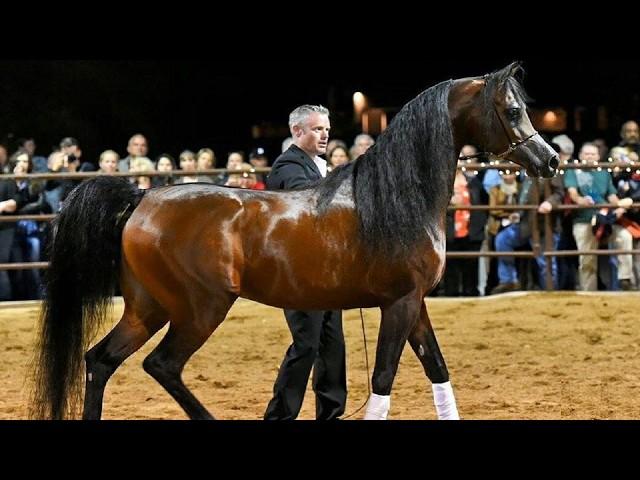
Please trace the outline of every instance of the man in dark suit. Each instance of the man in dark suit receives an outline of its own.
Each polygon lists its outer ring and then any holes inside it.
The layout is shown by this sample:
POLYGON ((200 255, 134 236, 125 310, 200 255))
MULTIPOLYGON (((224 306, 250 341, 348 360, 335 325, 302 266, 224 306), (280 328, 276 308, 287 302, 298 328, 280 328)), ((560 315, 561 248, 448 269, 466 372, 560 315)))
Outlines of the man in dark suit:
MULTIPOLYGON (((274 386, 274 396, 268 405, 264 416, 265 420, 293 420, 299 415, 310 373, 313 366, 313 388, 316 395, 316 420, 334 420, 344 413, 347 395, 345 349, 341 311, 302 311, 285 309, 284 314, 294 341, 287 350, 274 386)), ((289 125, 293 139, 292 145, 277 158, 267 179, 267 189, 271 190, 300 188, 308 185, 326 176, 326 161, 317 156, 325 153, 330 130, 329 111, 322 106, 304 105, 297 108, 290 114, 289 125)))

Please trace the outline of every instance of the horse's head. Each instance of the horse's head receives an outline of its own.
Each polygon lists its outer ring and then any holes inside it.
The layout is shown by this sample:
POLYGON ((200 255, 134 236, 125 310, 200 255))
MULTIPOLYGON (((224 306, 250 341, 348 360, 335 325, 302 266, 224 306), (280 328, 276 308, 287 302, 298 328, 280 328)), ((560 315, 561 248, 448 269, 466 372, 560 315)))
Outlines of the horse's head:
POLYGON ((533 127, 527 113, 526 96, 515 75, 522 70, 518 63, 513 63, 508 66, 473 82, 477 86, 476 91, 480 101, 473 102, 476 110, 472 116, 478 125, 467 125, 483 149, 502 159, 514 162, 525 168, 530 176, 539 177, 551 177, 555 175, 559 162, 558 155, 533 127))

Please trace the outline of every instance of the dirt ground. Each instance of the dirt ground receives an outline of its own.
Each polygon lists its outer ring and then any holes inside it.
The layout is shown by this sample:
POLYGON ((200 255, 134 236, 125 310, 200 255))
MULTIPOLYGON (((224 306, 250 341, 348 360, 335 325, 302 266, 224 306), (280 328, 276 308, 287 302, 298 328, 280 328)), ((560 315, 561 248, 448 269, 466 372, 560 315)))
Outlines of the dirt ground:
MULTIPOLYGON (((449 369, 462 419, 640 419, 640 295, 616 293, 584 294, 573 292, 512 294, 474 299, 428 299, 427 306, 449 369)), ((185 367, 184 381, 218 419, 260 419, 267 404, 280 362, 291 340, 281 310, 240 299, 233 307, 227 319, 185 367)), ((32 356, 38 304, 15 306, 0 303, 0 419, 24 419, 27 414, 27 366, 32 356)), ((103 414, 104 419, 185 419, 185 415, 175 402, 142 368, 142 361, 166 332, 164 328, 117 371, 107 386, 103 414)), ((391 396, 390 419, 436 419, 430 385, 412 349, 406 345, 391 396)), ((349 391, 346 416, 358 409, 367 399, 367 374, 360 316, 358 309, 344 314, 349 391)), ((379 309, 366 309, 364 315, 370 364, 373 368, 379 309)), ((310 386, 299 419, 314 419, 314 398, 310 386)), ((114 304, 113 317, 115 322, 123 308, 121 301, 114 304)), ((362 419, 364 408, 350 418, 362 419)))

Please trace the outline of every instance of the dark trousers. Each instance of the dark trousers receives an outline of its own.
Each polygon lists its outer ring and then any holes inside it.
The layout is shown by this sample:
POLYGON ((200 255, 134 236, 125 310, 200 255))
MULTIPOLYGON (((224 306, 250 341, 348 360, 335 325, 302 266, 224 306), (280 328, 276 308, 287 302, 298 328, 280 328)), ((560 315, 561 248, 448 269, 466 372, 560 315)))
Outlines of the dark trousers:
POLYGON ((316 419, 321 420, 336 419, 344 413, 347 397, 345 347, 342 325, 342 311, 308 311, 284 310, 285 316, 294 341, 288 349, 280 368, 274 387, 274 396, 268 405, 264 416, 264 420, 292 420, 297 418, 302 404, 312 366, 314 368, 312 388, 316 395, 316 419))
MULTIPOLYGON (((477 287, 478 283, 478 258, 448 258, 444 274, 444 287, 446 296, 478 296, 479 294, 477 287)), ((474 241, 470 241, 468 237, 462 237, 448 240, 447 245, 447 251, 479 251, 481 247, 481 242, 474 241)))
MULTIPOLYGON (((0 263, 9 263, 13 243, 15 234, 15 226, 0 228, 0 263)), ((9 274, 7 270, 2 270, 0 273, 0 300, 13 300, 9 274)))

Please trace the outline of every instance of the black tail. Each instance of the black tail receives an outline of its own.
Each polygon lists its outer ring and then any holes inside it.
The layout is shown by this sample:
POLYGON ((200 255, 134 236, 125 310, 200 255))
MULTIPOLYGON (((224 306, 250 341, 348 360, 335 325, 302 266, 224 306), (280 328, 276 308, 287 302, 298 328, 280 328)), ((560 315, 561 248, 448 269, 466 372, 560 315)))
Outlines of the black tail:
POLYGON ((50 264, 44 279, 45 295, 41 311, 41 328, 38 339, 39 343, 34 366, 35 387, 32 398, 30 415, 34 418, 62 419, 76 414, 81 396, 81 375, 84 355, 89 343, 105 318, 118 277, 121 251, 121 237, 125 222, 140 200, 137 188, 126 179, 103 176, 85 181, 71 192, 53 223, 53 233, 49 242, 50 264))

